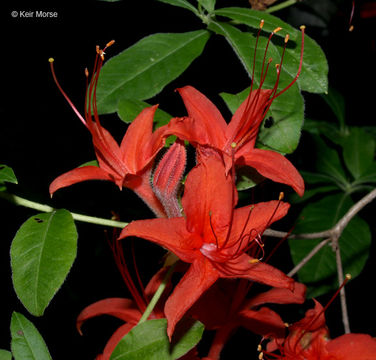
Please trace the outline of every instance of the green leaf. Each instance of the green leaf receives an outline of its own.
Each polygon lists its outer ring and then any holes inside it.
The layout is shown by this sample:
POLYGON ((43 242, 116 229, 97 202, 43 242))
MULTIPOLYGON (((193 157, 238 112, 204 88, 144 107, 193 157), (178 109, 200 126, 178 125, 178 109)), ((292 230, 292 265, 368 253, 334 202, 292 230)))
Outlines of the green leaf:
MULTIPOLYGON (((131 123, 139 114, 144 108, 152 106, 146 102, 140 100, 132 99, 128 99, 124 98, 119 101, 118 108, 118 114, 121 120, 122 120, 126 123, 131 123)), ((154 118, 154 122, 155 128, 157 128, 167 124, 171 120, 172 116, 166 112, 158 108, 155 113, 154 118)))
POLYGON ((83 164, 78 167, 93 166, 99 167, 99 165, 98 160, 93 160, 86 162, 83 164))
POLYGON ((51 300, 64 281, 72 265, 76 255, 77 245, 77 234, 72 215, 66 210, 61 210, 39 214, 31 217, 21 226, 12 242, 11 249, 11 263, 13 275, 13 284, 17 295, 23 304, 30 313, 36 316, 41 316, 51 300))
POLYGON ((376 164, 375 162, 370 165, 370 166, 360 177, 353 182, 353 185, 355 185, 367 183, 376 183, 376 164))
POLYGON ((216 0, 198 0, 199 3, 210 13, 214 12, 216 0))
MULTIPOLYGON (((353 203, 349 197, 343 194, 337 194, 328 196, 321 200, 307 205, 301 213, 300 218, 294 230, 295 233, 308 233, 327 230, 333 227, 352 205, 353 203)), ((357 216, 352 219, 344 230, 339 240, 339 243, 344 272, 351 274, 353 278, 360 274, 367 260, 371 241, 371 234, 368 224, 357 216)), ((336 290, 338 285, 335 254, 329 243, 317 253, 298 273, 299 280, 309 286, 308 287, 307 297, 315 297, 332 290, 336 290)), ((301 261, 322 239, 290 239, 289 242, 292 259, 295 265, 301 261)))
MULTIPOLYGON (((266 115, 266 119, 270 118, 274 119, 271 127, 265 127, 264 122, 260 127, 258 138, 258 142, 257 147, 265 147, 283 153, 292 153, 296 148, 298 144, 300 136, 300 131, 304 116, 304 103, 302 97, 297 89, 291 88, 288 92, 275 99, 266 115)), ((224 93, 220 94, 232 113, 239 107, 249 93, 249 88, 235 95, 224 93)))
POLYGON ((330 87, 328 92, 327 94, 323 94, 321 95, 322 97, 330 107, 338 120, 342 129, 343 128, 345 127, 345 101, 343 96, 336 90, 330 87))
POLYGON ((4 350, 0 349, 0 360, 10 360, 12 359, 12 355, 11 352, 4 350))
POLYGON ((366 172, 373 162, 375 150, 375 141, 373 137, 366 132, 362 128, 356 127, 351 127, 349 136, 346 139, 344 143, 343 155, 345 163, 348 169, 355 179, 357 179, 366 172))
MULTIPOLYGON (((259 29, 260 22, 263 18, 265 21, 260 39, 268 37, 273 30, 278 27, 282 27, 282 30, 276 33, 277 37, 284 37, 289 33, 290 39, 287 47, 284 61, 282 67, 284 71, 294 78, 298 69, 300 57, 300 47, 301 31, 295 29, 275 16, 266 13, 244 8, 232 7, 215 10, 215 14, 227 17, 242 24, 247 25, 254 29, 259 29)), ((327 92, 328 84, 328 66, 325 55, 318 44, 306 34, 305 39, 302 70, 297 82, 302 90, 315 93, 320 93, 327 92)), ((277 49, 280 54, 282 52, 283 42, 279 41, 277 46, 275 41, 270 44, 272 49, 277 49)), ((248 47, 251 55, 253 52, 253 48, 248 47)), ((273 60, 277 60, 272 53, 273 60)), ((263 49, 259 48, 263 54, 263 49)), ((268 54, 267 58, 271 57, 268 54)))
POLYGON ((198 10, 186 0, 157 0, 160 2, 166 3, 171 5, 187 9, 193 12, 197 15, 198 15, 198 10))
POLYGON ((333 178, 341 188, 348 186, 348 181, 339 156, 337 150, 333 149, 326 145, 324 141, 318 136, 314 136, 315 143, 316 147, 316 167, 318 171, 329 176, 333 178))
POLYGON ((205 30, 199 30, 197 31, 182 33, 155 34, 144 38, 132 46, 107 61, 103 67, 100 74, 97 90, 97 105, 100 113, 111 113, 117 111, 118 103, 121 98, 129 98, 141 100, 151 98, 157 94, 169 83, 180 75, 191 63, 196 58, 200 55, 209 37, 209 32, 205 30))
POLYGON ((304 202, 319 194, 331 193, 335 191, 337 191, 338 193, 339 188, 335 186, 331 185, 332 186, 323 186, 312 189, 305 190, 304 195, 301 197, 295 193, 291 195, 290 199, 289 200, 295 204, 304 202))
POLYGON ((324 136, 335 144, 342 146, 349 133, 348 129, 349 128, 345 127, 341 129, 335 124, 326 121, 320 120, 316 120, 305 118, 304 124, 303 126, 303 130, 315 135, 322 135, 324 136))
POLYGON ((11 349, 15 360, 52 360, 51 356, 45 343, 42 337, 34 325, 25 317, 21 313, 13 312, 11 320, 11 349))
POLYGON ((12 168, 9 167, 5 165, 0 165, 0 183, 8 182, 11 183, 18 184, 17 179, 12 169, 12 168))
POLYGON ((318 173, 314 173, 305 171, 300 171, 300 173, 303 177, 305 183, 310 184, 319 184, 336 183, 334 178, 331 176, 323 174, 318 173))
POLYGON ((167 319, 158 319, 144 322, 135 327, 126 335, 120 341, 113 352, 110 358, 112 360, 172 360, 180 358, 196 345, 201 338, 204 328, 200 322, 187 319, 183 319, 178 325, 172 339, 171 345, 166 334, 167 328, 167 319))
POLYGON ((260 174, 253 168, 245 166, 240 168, 239 168, 236 173, 236 186, 238 191, 246 190, 255 186, 264 180, 265 178, 260 174))

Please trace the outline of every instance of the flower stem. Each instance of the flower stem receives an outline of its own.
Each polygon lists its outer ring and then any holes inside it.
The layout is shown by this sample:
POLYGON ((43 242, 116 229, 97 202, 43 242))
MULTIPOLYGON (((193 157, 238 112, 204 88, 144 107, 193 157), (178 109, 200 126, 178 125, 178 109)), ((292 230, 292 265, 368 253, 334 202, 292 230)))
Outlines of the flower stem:
MULTIPOLYGON (((53 207, 26 199, 15 195, 4 192, 0 192, 0 198, 7 200, 16 205, 24 206, 25 207, 44 212, 51 212, 55 210, 53 207)), ((74 220, 89 223, 105 226, 120 228, 124 228, 128 223, 113 220, 100 218, 98 217, 94 217, 76 213, 71 213, 74 220)))
POLYGON ((139 321, 138 324, 140 324, 146 321, 150 315, 158 301, 163 293, 172 274, 174 270, 176 263, 174 263, 167 272, 164 278, 151 300, 142 316, 139 321))
POLYGON ((293 5, 300 0, 287 0, 277 5, 270 7, 264 11, 267 13, 271 13, 285 8, 289 6, 293 5))

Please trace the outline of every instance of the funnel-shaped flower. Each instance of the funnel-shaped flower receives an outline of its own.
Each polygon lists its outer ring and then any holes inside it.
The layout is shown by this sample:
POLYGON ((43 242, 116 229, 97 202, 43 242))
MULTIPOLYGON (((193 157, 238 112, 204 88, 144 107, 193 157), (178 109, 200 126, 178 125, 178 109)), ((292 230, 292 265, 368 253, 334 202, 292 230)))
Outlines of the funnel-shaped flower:
POLYGON ((59 189, 86 180, 108 180, 114 182, 119 188, 128 187, 138 194, 158 216, 165 216, 163 208, 153 192, 150 183, 152 163, 159 150, 164 146, 165 138, 163 129, 159 128, 153 134, 153 119, 157 106, 153 106, 145 109, 140 113, 128 128, 119 147, 110 133, 100 124, 96 103, 96 89, 99 75, 103 62, 103 51, 97 48, 97 53, 93 75, 85 95, 85 119, 81 116, 60 86, 55 75, 53 65, 53 59, 50 60, 54 80, 62 93, 75 112, 91 134, 94 147, 99 166, 85 166, 74 169, 58 177, 51 183, 49 191, 51 195, 59 189))
POLYGON ((200 162, 188 175, 185 185, 185 191, 182 201, 185 217, 179 217, 167 219, 156 219, 135 221, 129 224, 121 233, 120 239, 131 236, 141 237, 156 243, 168 249, 184 261, 191 264, 188 270, 175 288, 165 305, 165 312, 168 322, 168 334, 171 338, 176 324, 201 295, 220 278, 243 278, 282 288, 293 288, 295 282, 280 271, 249 256, 246 252, 254 246, 258 246, 258 242, 252 241, 273 222, 283 217, 288 212, 289 204, 276 201, 261 203, 237 209, 234 209, 236 202, 236 193, 231 175, 226 176, 223 162, 220 156, 213 155, 200 162))
POLYGON ((301 320, 289 327, 289 334, 279 348, 281 355, 271 354, 265 351, 263 354, 263 359, 305 360, 352 360, 356 359, 369 360, 376 360, 376 339, 366 334, 346 334, 332 340, 329 337, 329 331, 325 322, 324 309, 320 303, 315 300, 315 308, 307 311, 305 317, 301 320))
MULTIPOLYGON (((263 84, 270 62, 262 70, 259 89, 253 90, 253 75, 252 77, 251 90, 248 96, 234 114, 228 125, 214 104, 204 95, 193 87, 189 86, 178 89, 188 112, 188 117, 172 119, 168 126, 170 132, 182 139, 187 140, 200 149, 200 146, 210 146, 222 152, 226 166, 226 174, 233 165, 233 159, 237 166, 249 166, 257 170, 261 175, 274 181, 289 185, 301 196, 304 192, 304 181, 294 166, 283 156, 275 151, 256 149, 255 144, 261 122, 262 122, 274 99, 283 93, 294 84, 300 73, 302 63, 304 44, 304 28, 302 28, 302 43, 300 64, 297 76, 287 87, 277 93, 279 78, 284 52, 282 56, 281 62, 277 68, 278 74, 276 82, 273 89, 262 89, 263 84)), ((264 63, 268 45, 273 34, 281 28, 277 28, 270 36, 264 55, 264 63)), ((288 36, 284 42, 287 43, 288 36)), ((261 31, 263 21, 260 26, 261 31)))

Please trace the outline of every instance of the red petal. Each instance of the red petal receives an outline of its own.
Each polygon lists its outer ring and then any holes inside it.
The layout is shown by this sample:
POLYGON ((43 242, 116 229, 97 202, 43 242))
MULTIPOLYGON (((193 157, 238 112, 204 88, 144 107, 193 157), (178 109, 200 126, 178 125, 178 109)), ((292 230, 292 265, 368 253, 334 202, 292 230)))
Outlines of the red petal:
MULTIPOLYGON (((263 202, 237 209, 234 212, 234 217, 231 230, 231 235, 229 245, 232 245, 234 252, 239 245, 238 245, 242 236, 249 234, 252 236, 247 240, 249 241, 253 240, 258 234, 262 235, 266 228, 270 226, 274 222, 280 219, 286 215, 290 206, 288 203, 277 201, 270 201, 268 202, 263 202)), ((241 245, 244 247, 249 243, 245 242, 241 245)))
POLYGON ((272 90, 254 90, 240 106, 235 113, 226 130, 226 136, 229 142, 226 146, 230 146, 232 142, 238 143, 247 134, 251 134, 249 138, 253 146, 257 135, 258 129, 263 119, 265 107, 269 99, 272 90))
POLYGON ((352 360, 356 359, 367 360, 376 360, 376 339, 369 335, 363 334, 346 334, 328 342, 326 348, 330 356, 338 360, 352 360))
POLYGON ((285 304, 289 304, 293 303, 300 304, 304 303, 305 299, 306 285, 296 282, 294 286, 294 290, 293 291, 286 289, 278 288, 274 288, 266 292, 261 293, 255 296, 247 302, 247 306, 251 308, 263 304, 268 303, 285 304))
POLYGON ((59 189, 65 187, 69 186, 73 184, 88 180, 104 180, 115 181, 114 177, 102 169, 98 167, 94 166, 85 166, 83 167, 77 168, 70 171, 61 175, 52 182, 50 186, 49 191, 51 195, 59 189))
POLYGON ((275 338, 280 339, 284 338, 285 334, 286 327, 284 323, 279 315, 273 311, 267 308, 262 308, 256 311, 252 310, 245 310, 241 311, 239 315, 241 327, 242 326, 246 328, 252 332, 266 337, 271 337, 275 338))
POLYGON ((286 275, 281 271, 267 264, 260 262, 254 263, 252 258, 246 254, 242 254, 236 258, 222 263, 216 263, 216 269, 219 271, 220 277, 227 278, 243 278, 272 286, 272 287, 285 288, 293 290, 295 281, 286 275))
POLYGON ((214 242, 215 235, 218 238, 219 244, 222 238, 226 237, 228 227, 231 220, 232 212, 234 205, 235 197, 234 193, 235 191, 232 179, 230 175, 226 177, 223 162, 219 156, 210 156, 198 164, 188 175, 185 185, 185 191, 182 200, 183 207, 187 218, 187 227, 188 231, 203 235, 204 238, 210 239, 214 242))
POLYGON ((93 123, 93 127, 89 128, 91 133, 96 154, 100 167, 107 172, 116 174, 117 177, 123 178, 128 171, 125 164, 122 161, 120 154, 120 150, 119 146, 115 140, 112 136, 107 130, 97 123, 93 123))
POLYGON ((85 308, 79 315, 76 322, 77 330, 81 335, 81 327, 84 322, 89 319, 97 316, 104 315, 110 315, 116 317, 125 321, 136 325, 141 316, 140 310, 138 309, 133 301, 129 299, 119 298, 108 298, 94 303, 85 308))
POLYGON ((119 342, 136 324, 125 324, 121 326, 113 333, 113 334, 108 341, 105 347, 102 355, 101 360, 110 360, 111 355, 115 348, 119 342))
POLYGON ((227 124, 219 111, 213 103, 204 95, 196 89, 190 86, 177 89, 182 97, 190 118, 186 124, 182 124, 178 122, 171 126, 177 126, 181 133, 186 133, 186 137, 184 139, 204 145, 209 145, 221 150, 226 140, 225 135, 227 124), (183 126, 179 129, 179 124, 183 126))
POLYGON ((208 260, 202 256, 197 261, 193 262, 189 269, 177 285, 167 301, 165 307, 165 314, 168 321, 167 332, 170 339, 177 323, 187 311, 199 298, 218 278, 218 272, 214 269, 209 260, 208 260))
POLYGON ((202 243, 201 239, 186 230, 186 223, 184 217, 167 219, 162 218, 158 219, 143 220, 133 221, 122 230, 119 239, 131 236, 135 236, 146 239, 166 248, 172 252, 185 262, 191 263, 196 259, 198 255, 201 256, 199 250, 202 243))
POLYGON ((124 162, 126 163, 127 167, 132 174, 135 174, 143 169, 151 160, 151 158, 155 156, 157 151, 163 147, 162 137, 154 140, 159 142, 159 146, 155 146, 151 141, 154 114, 158 106, 156 105, 144 109, 129 126, 120 146, 121 155, 124 162))
POLYGON ((304 182, 301 176, 291 162, 282 155, 274 151, 258 149, 255 149, 246 155, 243 155, 236 163, 240 165, 246 165, 255 168, 261 175, 274 181, 291 186, 301 197, 304 193, 304 182))

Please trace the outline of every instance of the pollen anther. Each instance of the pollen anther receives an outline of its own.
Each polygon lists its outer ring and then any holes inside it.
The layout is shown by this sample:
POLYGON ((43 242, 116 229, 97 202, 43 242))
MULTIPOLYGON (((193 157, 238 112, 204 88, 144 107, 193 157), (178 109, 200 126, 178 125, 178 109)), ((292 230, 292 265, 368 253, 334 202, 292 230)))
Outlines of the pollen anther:
POLYGON ((231 145, 232 148, 234 148, 238 145, 237 144, 236 142, 232 142, 231 145))
POLYGON ((53 59, 52 57, 47 60, 51 63, 55 62, 54 61, 54 57, 53 59))
POLYGON ((262 29, 264 24, 264 20, 263 18, 260 22, 259 28, 262 29))
POLYGON ((272 33, 274 34, 280 31, 281 30, 283 29, 280 27, 278 27, 274 29, 272 33))
POLYGON ((284 197, 284 193, 282 192, 280 192, 279 197, 279 201, 281 201, 284 197))
POLYGON ((261 260, 255 259, 250 259, 249 262, 251 264, 255 264, 259 262, 261 260))
POLYGON ((286 44, 289 40, 289 34, 286 34, 284 41, 286 44))

